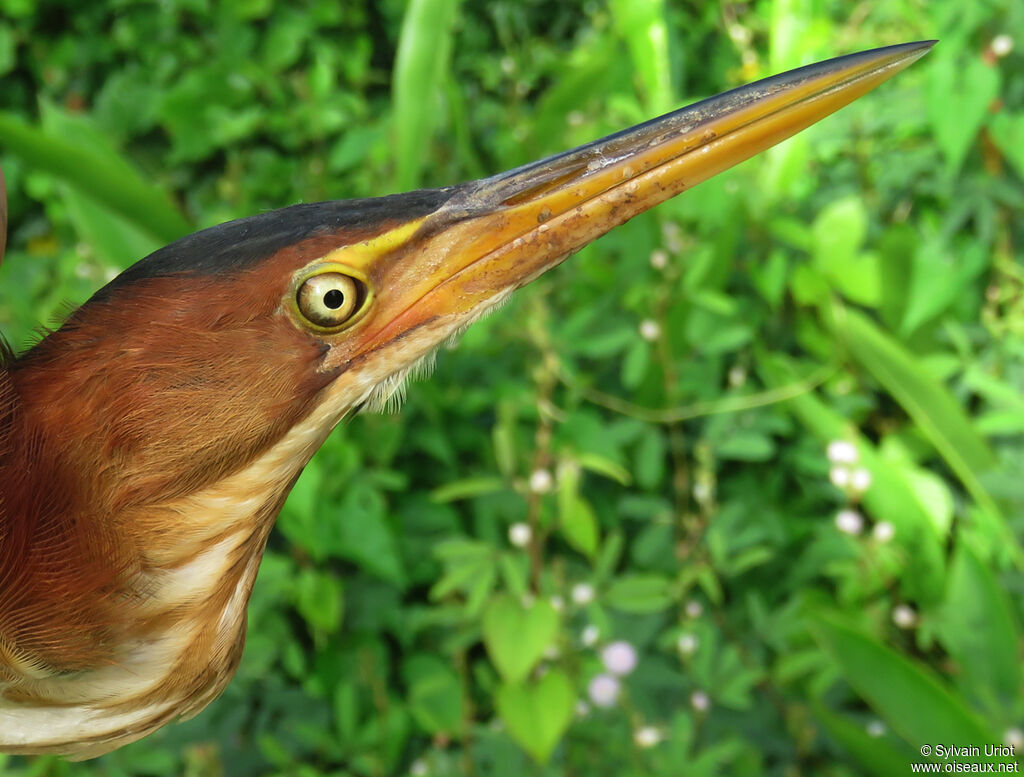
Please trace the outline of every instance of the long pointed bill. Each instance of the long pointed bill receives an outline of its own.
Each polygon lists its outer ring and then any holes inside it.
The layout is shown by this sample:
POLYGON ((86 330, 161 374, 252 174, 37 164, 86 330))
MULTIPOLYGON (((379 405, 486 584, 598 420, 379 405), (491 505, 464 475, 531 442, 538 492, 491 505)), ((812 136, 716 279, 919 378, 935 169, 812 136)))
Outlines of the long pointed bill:
POLYGON ((725 93, 568 152, 457 188, 452 198, 436 212, 399 230, 404 234, 392 236, 396 261, 386 268, 389 293, 376 301, 383 308, 367 322, 358 351, 366 353, 428 323, 471 315, 513 289, 521 287, 594 239, 638 214, 789 137, 858 98, 923 56, 935 41, 925 41, 875 49, 796 69, 725 93))

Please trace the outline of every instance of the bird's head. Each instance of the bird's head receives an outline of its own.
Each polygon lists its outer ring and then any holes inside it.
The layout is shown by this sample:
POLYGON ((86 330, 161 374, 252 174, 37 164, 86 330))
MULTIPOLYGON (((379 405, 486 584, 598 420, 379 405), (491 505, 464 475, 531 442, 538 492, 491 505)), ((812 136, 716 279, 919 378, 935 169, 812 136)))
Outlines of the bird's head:
POLYGON ((295 454, 304 462, 338 420, 359 407, 384 405, 406 376, 439 345, 517 289, 614 226, 787 137, 863 94, 926 52, 928 44, 906 44, 836 59, 737 89, 580 148, 487 179, 453 187, 373 199, 299 205, 206 229, 173 243, 134 265, 95 295, 20 362, 35 366, 28 397, 41 408, 52 438, 78 447, 68 455, 109 462, 109 476, 124 485, 113 498, 130 502, 167 496, 204 485, 251 460, 311 416, 309 443, 295 454))

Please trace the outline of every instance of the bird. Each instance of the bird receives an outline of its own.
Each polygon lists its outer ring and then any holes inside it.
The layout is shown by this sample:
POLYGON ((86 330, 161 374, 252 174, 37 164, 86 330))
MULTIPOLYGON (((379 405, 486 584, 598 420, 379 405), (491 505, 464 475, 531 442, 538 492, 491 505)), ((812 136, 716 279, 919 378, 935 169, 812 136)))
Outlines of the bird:
POLYGON ((123 271, 20 356, 4 344, 0 359, 0 752, 92 758, 139 739, 168 723, 196 715, 224 690, 242 659, 248 601, 268 536, 287 495, 307 462, 336 425, 362 409, 381 408, 437 349, 516 291, 613 227, 798 132, 862 95, 927 53, 934 40, 879 48, 820 62, 732 90, 566 152, 470 183, 374 198, 298 204, 204 229, 160 249, 123 271))

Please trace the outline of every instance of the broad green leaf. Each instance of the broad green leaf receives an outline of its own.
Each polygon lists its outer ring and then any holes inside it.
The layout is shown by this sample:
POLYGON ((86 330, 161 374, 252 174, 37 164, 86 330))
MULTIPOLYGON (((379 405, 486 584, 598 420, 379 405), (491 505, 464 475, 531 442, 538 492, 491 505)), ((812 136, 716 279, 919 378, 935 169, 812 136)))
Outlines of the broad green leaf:
POLYGON ((936 140, 946 159, 948 171, 952 174, 958 171, 986 118, 991 103, 998 95, 1000 79, 998 69, 987 64, 972 52, 961 52, 961 60, 956 59, 957 49, 951 48, 944 53, 940 46, 928 63, 929 80, 926 95, 927 112, 936 140))
POLYGON ((1016 704, 1021 697, 1021 670, 1018 656, 1019 634, 1010 603, 992 572, 966 543, 960 541, 950 572, 939 632, 940 640, 959 665, 958 679, 963 688, 993 712, 1012 716, 1016 704))
POLYGON ((1019 177, 1024 178, 1024 112, 1013 113, 1003 109, 998 112, 993 118, 990 125, 991 134, 998 147, 1014 167, 1019 177))
POLYGON ((902 475, 907 487, 911 490, 931 521, 939 536, 947 536, 951 528, 955 507, 953 495, 949 486, 943 478, 932 472, 903 461, 888 463, 894 470, 902 475))
POLYGON ((541 658, 545 650, 555 642, 558 626, 558 615, 548 602, 540 600, 526 607, 506 594, 500 594, 492 599, 484 611, 482 624, 484 641, 490 658, 504 679, 510 683, 518 683, 525 679, 541 658))
POLYGON ((500 401, 497 408, 497 421, 492 429, 492 440, 496 464, 500 473, 506 478, 510 479, 515 475, 517 463, 516 456, 515 429, 517 421, 516 405, 508 401, 500 401))
POLYGON ((324 530, 327 540, 335 553, 354 561, 367 571, 400 586, 405 585, 406 573, 398 551, 394 529, 388 520, 384 498, 378 489, 365 482, 353 482, 346 491, 334 514, 322 514, 322 522, 330 522, 324 530))
POLYGON ((618 30, 628 45, 634 70, 639 75, 649 110, 658 114, 666 112, 673 107, 673 95, 668 47, 669 37, 665 16, 664 0, 612 0, 610 7, 618 30))
POLYGON ((622 362, 621 377, 623 386, 629 389, 635 389, 642 383, 650 364, 651 349, 649 343, 639 338, 630 345, 622 362))
POLYGON ((395 189, 399 191, 414 189, 419 185, 432 138, 438 124, 439 108, 448 71, 454 26, 459 0, 410 0, 402 22, 393 74, 393 119, 395 167, 395 189))
POLYGON ((528 592, 529 560, 526 555, 520 552, 504 553, 500 556, 500 568, 506 588, 515 597, 525 596, 528 592))
POLYGON ((571 682, 564 672, 554 668, 538 680, 527 684, 506 684, 498 689, 495 698, 497 709, 508 730, 509 735, 527 751, 535 761, 542 764, 547 762, 552 752, 571 722, 575 700, 575 696, 571 682))
POLYGON ((72 142, 44 133, 40 128, 29 125, 13 114, 0 112, 0 144, 7 151, 20 157, 29 165, 50 174, 147 231, 161 243, 168 243, 192 231, 192 227, 180 214, 167 195, 147 181, 123 159, 116 162, 72 142))
POLYGON ((962 297, 963 289, 979 274, 984 271, 990 260, 988 250, 979 243, 971 243, 957 249, 951 248, 944 236, 938 235, 919 240, 915 251, 911 255, 911 272, 907 291, 906 308, 898 329, 902 335, 907 336, 952 307, 962 297))
POLYGON ((609 533, 602 544, 601 550, 595 563, 595 575, 598 580, 606 580, 613 572, 621 558, 625 543, 623 532, 615 530, 609 533))
POLYGON ((567 493, 564 497, 560 494, 559 501, 559 516, 561 532, 571 546, 585 555, 592 558, 598 549, 598 522, 593 510, 587 501, 578 494, 567 493))
POLYGON ((869 370, 894 398, 899 402, 936 448, 980 506, 996 514, 1000 512, 982 484, 982 477, 996 468, 995 458, 985 441, 975 432, 965 412, 945 387, 935 382, 922 372, 913 356, 901 345, 881 330, 863 314, 849 309, 838 309, 833 312, 831 323, 856 360, 869 370))
POLYGON ((596 453, 584 452, 574 455, 575 462, 584 469, 614 480, 624 486, 629 485, 631 479, 629 471, 621 465, 605 456, 596 453))
POLYGON ((844 677, 857 692, 888 725, 916 749, 924 744, 943 743, 962 745, 997 742, 998 738, 956 697, 928 670, 832 616, 820 614, 812 618, 813 627, 820 642, 839 663, 844 677))
POLYGON ((328 572, 315 569, 304 569, 298 577, 296 586, 297 608, 304 619, 313 627, 329 634, 335 632, 340 627, 343 609, 343 589, 340 579, 328 572))
POLYGON ((637 574, 624 576, 614 580, 608 588, 605 599, 609 606, 623 611, 635 613, 647 613, 661 611, 670 606, 674 599, 671 581, 659 575, 637 574))
POLYGON ((822 270, 830 274, 839 273, 856 255, 863 244, 867 230, 867 214, 859 196, 848 195, 830 203, 820 211, 815 219, 812 229, 815 264, 822 270))
POLYGON ((634 466, 638 485, 647 490, 652 490, 662 481, 665 475, 666 463, 666 444, 664 432, 659 427, 651 426, 641 436, 636 450, 634 466))
POLYGON ((450 662, 433 655, 415 654, 407 659, 403 666, 403 676, 408 687, 408 698, 410 711, 418 724, 431 734, 453 734, 460 729, 464 715, 464 705, 461 683, 450 662))
POLYGON ((773 310, 778 310, 782 303, 789 266, 786 252, 780 248, 775 248, 764 263, 755 265, 750 268, 751 279, 761 295, 769 304, 773 310))
POLYGON ((730 433, 715 446, 715 454, 721 459, 745 461, 765 461, 771 458, 775 453, 775 444, 770 437, 754 429, 736 429, 730 433))
POLYGON ((580 493, 580 469, 573 467, 564 467, 560 473, 557 496, 560 531, 571 546, 592 559, 597 550, 599 537, 597 519, 591 506, 580 493))
POLYGON ((338 734, 346 740, 351 740, 355 737, 359 723, 359 710, 357 686, 354 680, 346 679, 341 681, 333 688, 333 706, 334 718, 338 734))
POLYGON ((905 777, 908 772, 908 763, 915 759, 915 754, 907 748, 898 748, 884 738, 872 737, 863 726, 855 724, 843 716, 830 711, 820 703, 814 702, 815 715, 823 724, 832 737, 871 774, 877 777, 905 777))
POLYGON ((868 217, 860 196, 851 195, 833 201, 820 212, 815 220, 812 230, 814 245, 813 253, 815 266, 837 290, 850 300, 866 305, 875 306, 881 302, 881 286, 879 256, 872 254, 865 254, 860 251, 867 233, 868 217))
MULTIPOLYGON (((99 257, 109 265, 120 270, 161 247, 161 241, 142 228, 88 195, 64 183, 64 199, 78 236, 93 247, 99 257)), ((136 174, 116 152, 111 144, 85 116, 67 114, 46 101, 41 104, 42 124, 44 131, 54 137, 77 145, 81 150, 93 153, 113 167, 124 166, 124 175, 131 176, 136 174)))
POLYGON ((430 495, 432 501, 440 503, 446 503, 475 497, 496 492, 508 488, 504 479, 495 477, 474 477, 450 482, 433 490, 430 495))

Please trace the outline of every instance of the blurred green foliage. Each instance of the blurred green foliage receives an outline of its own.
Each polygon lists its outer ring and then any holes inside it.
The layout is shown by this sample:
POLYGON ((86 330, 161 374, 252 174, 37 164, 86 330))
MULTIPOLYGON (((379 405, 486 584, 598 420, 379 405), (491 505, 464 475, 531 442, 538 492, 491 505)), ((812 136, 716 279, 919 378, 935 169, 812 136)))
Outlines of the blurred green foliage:
POLYGON ((1024 740, 1021 625, 1024 614, 1024 274, 1019 247, 1024 241, 1024 6, 1020 2, 776 0, 721 4, 648 0, 328 2, 254 0, 73 3, 0 0, 0 152, 10 194, 12 234, 1 277, 0 326, 16 345, 132 261, 185 231, 287 204, 446 184, 498 171, 614 131, 682 103, 800 64, 873 46, 938 36, 942 42, 924 61, 823 124, 613 232, 473 329, 395 416, 361 416, 333 434, 297 484, 270 543, 251 605, 248 646, 238 677, 205 713, 91 763, 0 757, 4 775, 664 775, 906 775, 922 744, 989 744, 1024 740), (607 645, 623 640, 636 651, 636 669, 609 683, 607 645), (853 445, 857 462, 830 462, 825 451, 837 440, 853 445))

